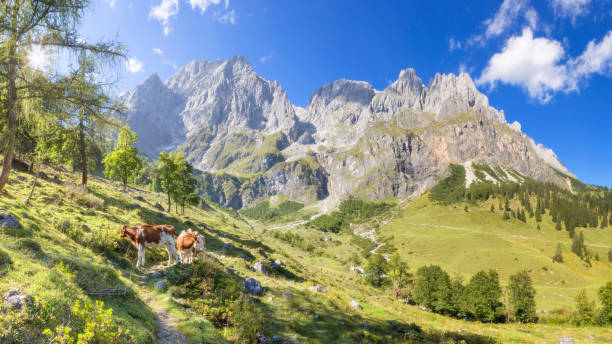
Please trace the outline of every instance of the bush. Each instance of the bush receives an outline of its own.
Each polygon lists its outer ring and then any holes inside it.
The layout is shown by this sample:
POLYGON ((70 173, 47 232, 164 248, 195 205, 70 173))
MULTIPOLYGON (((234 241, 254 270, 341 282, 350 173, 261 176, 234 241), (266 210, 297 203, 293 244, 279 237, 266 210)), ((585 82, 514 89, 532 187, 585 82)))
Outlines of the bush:
POLYGON ((577 296, 575 300, 576 304, 576 308, 572 316, 572 323, 577 326, 588 326, 593 324, 595 320, 595 303, 589 300, 585 290, 581 290, 577 296))
POLYGON ((333 212, 328 215, 322 215, 308 222, 308 227, 324 232, 328 232, 339 233, 343 227, 348 225, 345 221, 343 215, 339 212, 333 212))
POLYGON ((274 237, 283 241, 284 241, 305 251, 310 252, 314 251, 314 245, 306 241, 303 237, 296 233, 275 231, 273 234, 274 237))
POLYGON ((69 187, 71 191, 69 193, 69 197, 74 200, 76 204, 82 207, 95 209, 96 210, 104 210, 104 201, 102 198, 98 197, 93 194, 88 192, 86 188, 81 186, 76 186, 70 183, 69 187))
POLYGON ((12 261, 8 253, 7 253, 3 250, 0 247, 0 268, 5 266, 9 266, 12 265, 12 261))
POLYGON ((53 330, 47 328, 42 333, 48 337, 48 342, 61 344, 66 343, 95 343, 100 344, 123 343, 130 343, 134 341, 133 336, 129 334, 129 331, 117 326, 112 313, 112 309, 104 309, 104 302, 97 300, 94 307, 88 303, 82 303, 77 300, 72 310, 72 317, 75 321, 69 322, 72 327, 65 325, 59 325, 53 330))

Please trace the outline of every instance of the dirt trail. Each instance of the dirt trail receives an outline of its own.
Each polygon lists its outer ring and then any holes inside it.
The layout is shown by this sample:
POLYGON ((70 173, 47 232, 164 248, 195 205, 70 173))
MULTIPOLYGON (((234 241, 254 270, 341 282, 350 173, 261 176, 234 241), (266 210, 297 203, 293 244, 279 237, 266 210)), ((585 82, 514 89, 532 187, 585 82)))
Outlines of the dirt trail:
POLYGON ((148 305, 155 315, 155 318, 159 328, 156 334, 157 339, 156 343, 165 344, 188 344, 189 341, 185 334, 181 332, 177 325, 178 321, 168 310, 165 306, 154 298, 153 293, 145 288, 145 284, 151 273, 159 271, 165 268, 163 265, 158 265, 146 269, 138 279, 139 281, 134 286, 141 299, 148 305))

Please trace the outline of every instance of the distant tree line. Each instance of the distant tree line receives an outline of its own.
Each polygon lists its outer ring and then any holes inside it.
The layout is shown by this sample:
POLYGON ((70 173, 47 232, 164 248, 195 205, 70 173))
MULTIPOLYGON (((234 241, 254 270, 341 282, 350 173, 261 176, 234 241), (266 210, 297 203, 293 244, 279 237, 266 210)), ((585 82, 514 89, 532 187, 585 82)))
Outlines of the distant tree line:
POLYGON ((337 233, 348 227, 351 222, 358 223, 365 221, 371 218, 382 214, 393 206, 391 203, 383 202, 371 202, 359 199, 349 199, 340 203, 338 211, 335 211, 330 214, 320 216, 310 221, 306 225, 306 227, 311 228, 325 232, 330 232, 337 233))
MULTIPOLYGON (((473 319, 483 322, 537 322, 535 297, 536 293, 531 277, 527 271, 520 271, 509 277, 508 285, 502 288, 498 273, 494 270, 476 272, 465 285, 460 275, 452 278, 441 267, 434 265, 420 267, 415 274, 410 273, 407 265, 396 252, 388 261, 380 254, 373 254, 369 257, 365 272, 365 278, 373 286, 379 288, 390 287, 395 297, 420 306, 433 312, 457 318, 473 319)), ((575 310, 568 321, 577 325, 605 325, 612 324, 612 280, 598 290, 601 307, 597 308, 594 302, 591 302, 583 290, 576 298, 575 310)))

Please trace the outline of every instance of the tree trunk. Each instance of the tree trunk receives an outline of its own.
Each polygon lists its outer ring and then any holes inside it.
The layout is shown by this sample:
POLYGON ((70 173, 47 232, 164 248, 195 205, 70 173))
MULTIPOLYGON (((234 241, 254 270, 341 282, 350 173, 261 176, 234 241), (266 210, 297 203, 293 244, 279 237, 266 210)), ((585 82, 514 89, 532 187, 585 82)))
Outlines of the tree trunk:
POLYGON ((85 139, 83 119, 83 109, 81 108, 81 112, 79 118, 79 133, 80 151, 81 157, 82 179, 82 185, 86 185, 88 177, 87 170, 87 155, 85 143, 85 139))
POLYGON ((16 146, 17 134, 17 112, 16 105, 17 101, 16 74, 16 47, 14 42, 9 48, 8 78, 7 82, 8 94, 7 100, 8 122, 8 137, 6 149, 4 151, 4 158, 2 166, 2 171, 0 175, 0 193, 2 192, 9 179, 13 159, 16 146))
POLYGON ((24 204, 27 206, 30 200, 33 195, 39 176, 40 172, 40 163, 38 163, 36 164, 37 168, 37 171, 34 178, 31 190, 29 194, 25 200, 24 199, 24 204))
POLYGON ((168 212, 171 213, 171 203, 170 192, 167 193, 168 199, 168 212))

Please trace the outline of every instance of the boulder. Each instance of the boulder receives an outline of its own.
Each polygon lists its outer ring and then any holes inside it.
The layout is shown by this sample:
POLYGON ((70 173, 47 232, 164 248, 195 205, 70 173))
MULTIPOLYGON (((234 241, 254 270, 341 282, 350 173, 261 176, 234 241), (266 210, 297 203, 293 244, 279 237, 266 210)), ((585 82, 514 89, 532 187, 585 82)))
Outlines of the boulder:
POLYGON ((154 208, 155 208, 161 211, 165 211, 164 207, 158 202, 156 202, 154 206, 154 208))
POLYGON ((226 274, 231 275, 235 274, 235 271, 232 269, 228 267, 226 267, 225 270, 226 274))
POLYGON ((0 214, 0 227, 13 228, 18 228, 21 226, 18 220, 11 214, 6 213, 4 214, 0 214))
POLYGON ((145 202, 145 201, 144 197, 140 196, 136 196, 133 198, 139 201, 144 202, 145 202))
POLYGON ((308 289, 311 291, 323 293, 326 293, 327 291, 325 287, 318 285, 314 285, 316 286, 312 286, 308 289))
POLYGON ((4 300, 4 304, 10 307, 14 310, 20 310, 26 306, 32 306, 32 297, 28 294, 18 289, 10 289, 5 295, 4 300))
POLYGON ((196 224, 198 226, 204 229, 208 229, 208 225, 207 224, 203 222, 200 222, 196 224))
POLYGON ((165 289, 167 286, 167 284, 165 280, 161 280, 154 283, 154 288, 157 289, 165 289))
POLYGON ((81 227, 82 230, 85 231, 89 232, 90 230, 90 229, 86 224, 82 224, 81 227))
POLYGON ((139 209, 143 207, 139 204, 137 203, 131 203, 129 207, 135 209, 139 209))
POLYGON ((357 301, 353 300, 350 302, 350 306, 355 309, 360 310, 363 308, 361 306, 357 301))
POLYGON ((17 178, 15 179, 17 179, 25 183, 29 182, 27 181, 29 180, 25 177, 19 175, 15 177, 17 178))
POLYGON ((264 263, 262 262, 258 262, 254 264, 252 268, 254 271, 259 272, 265 274, 269 273, 268 272, 266 267, 264 263))
POLYGON ((256 295, 258 296, 263 294, 263 288, 260 282, 257 280, 253 278, 246 278, 244 281, 244 285, 247 290, 250 294, 256 295))
POLYGON ((277 269, 282 267, 283 265, 282 261, 280 259, 276 259, 270 263, 270 267, 274 270, 278 270, 277 269))
POLYGON ((225 251, 230 251, 234 248, 233 244, 229 243, 225 243, 222 248, 225 251))
POLYGON ((39 178, 46 180, 50 179, 47 174, 42 171, 40 171, 39 174, 39 178))
POLYGON ((154 272, 150 274, 149 275, 150 278, 155 278, 153 279, 160 278, 162 277, 162 273, 158 271, 154 272))
POLYGON ((293 293, 288 291, 287 291, 283 293, 283 296, 286 297, 292 297, 293 295, 293 293))

